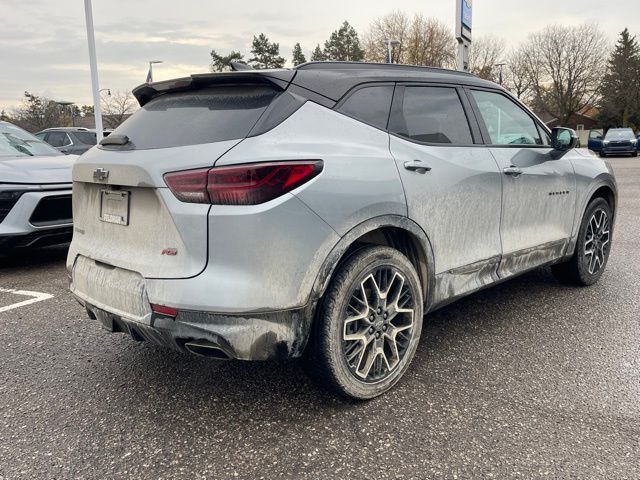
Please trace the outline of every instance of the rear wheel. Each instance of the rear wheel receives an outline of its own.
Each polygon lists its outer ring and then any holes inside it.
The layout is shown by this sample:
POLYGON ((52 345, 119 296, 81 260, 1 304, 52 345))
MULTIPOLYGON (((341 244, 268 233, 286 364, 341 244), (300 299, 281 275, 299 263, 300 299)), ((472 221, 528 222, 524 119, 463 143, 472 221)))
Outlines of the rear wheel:
POLYGON ((587 286, 596 283, 602 275, 606 267, 610 253, 612 234, 611 224, 612 218, 612 211, 608 202, 602 198, 596 198, 588 206, 585 212, 579 232, 574 255, 569 261, 552 266, 552 272, 560 282, 587 286))
POLYGON ((422 327, 423 303, 422 291, 417 273, 410 261, 398 251, 387 247, 374 246, 365 248, 352 255, 339 269, 321 303, 307 364, 313 376, 326 386, 345 396, 356 399, 370 399, 383 393, 396 384, 406 371, 416 351, 422 327))

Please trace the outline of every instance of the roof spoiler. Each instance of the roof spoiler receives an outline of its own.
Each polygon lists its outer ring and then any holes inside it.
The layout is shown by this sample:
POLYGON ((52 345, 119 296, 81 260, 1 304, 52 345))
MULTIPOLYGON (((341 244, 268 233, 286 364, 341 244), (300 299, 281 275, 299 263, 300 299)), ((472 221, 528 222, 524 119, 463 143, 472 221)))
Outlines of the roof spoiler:
POLYGON ((188 77, 141 85, 133 89, 133 93, 141 107, 157 96, 167 93, 197 90, 216 85, 263 84, 272 85, 282 90, 286 89, 296 75, 296 71, 288 69, 266 70, 255 70, 250 68, 236 71, 215 73, 195 74, 188 77))

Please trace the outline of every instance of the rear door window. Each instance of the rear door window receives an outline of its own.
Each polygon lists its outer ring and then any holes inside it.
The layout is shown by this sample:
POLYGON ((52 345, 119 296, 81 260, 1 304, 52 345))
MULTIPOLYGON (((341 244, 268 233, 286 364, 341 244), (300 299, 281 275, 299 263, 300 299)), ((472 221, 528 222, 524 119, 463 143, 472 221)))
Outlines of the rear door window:
POLYGON ((404 89, 401 110, 394 113, 389 128, 393 133, 421 143, 467 145, 474 144, 468 121, 456 89, 451 87, 409 86, 404 89))
POLYGON ((342 104, 338 109, 338 111, 376 127, 382 129, 386 129, 393 95, 393 85, 382 85, 361 88, 350 95, 342 104))
POLYGON ((261 85, 257 86, 228 86, 185 92, 160 95, 146 104, 115 130, 114 134, 127 135, 134 149, 151 149, 210 143, 228 140, 245 138, 265 110, 280 92, 274 88, 261 85))

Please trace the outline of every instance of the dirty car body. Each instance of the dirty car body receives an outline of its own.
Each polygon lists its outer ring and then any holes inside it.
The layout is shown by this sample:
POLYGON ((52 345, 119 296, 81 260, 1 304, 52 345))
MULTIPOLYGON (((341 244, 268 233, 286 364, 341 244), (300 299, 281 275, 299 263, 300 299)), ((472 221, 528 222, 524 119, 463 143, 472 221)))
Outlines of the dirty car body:
POLYGON ((7 122, 0 122, 0 254, 6 254, 17 247, 35 247, 70 242, 72 235, 71 170, 77 156, 65 156, 27 132, 7 122))
POLYGON ((134 92, 142 107, 110 136, 107 142, 85 154, 73 168, 75 234, 68 257, 72 293, 107 329, 178 349, 214 357, 250 360, 297 357, 303 354, 320 304, 339 267, 364 245, 386 245, 401 252, 415 267, 420 279, 425 313, 475 291, 540 266, 560 262, 573 256, 582 215, 593 195, 606 195, 615 203, 616 183, 606 163, 583 149, 560 152, 552 147, 552 132, 503 88, 468 74, 429 68, 327 62, 309 63, 293 69, 232 72, 200 75, 137 87, 134 92))

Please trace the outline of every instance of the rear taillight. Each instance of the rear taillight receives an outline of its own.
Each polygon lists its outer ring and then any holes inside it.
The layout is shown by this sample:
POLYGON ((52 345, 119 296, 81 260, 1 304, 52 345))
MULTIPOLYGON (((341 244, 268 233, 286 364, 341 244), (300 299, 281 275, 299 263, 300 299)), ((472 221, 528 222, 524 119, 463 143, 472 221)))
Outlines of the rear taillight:
POLYGON ((315 161, 300 161, 257 163, 169 173, 164 176, 167 185, 178 199, 184 202, 197 203, 210 203, 220 205, 254 205, 266 202, 282 195, 296 188, 312 179, 322 171, 323 165, 321 160, 315 161))
POLYGON ((164 175, 165 181, 171 191, 180 201, 192 203, 209 203, 209 198, 207 190, 207 176, 210 169, 202 169, 169 173, 164 175))

